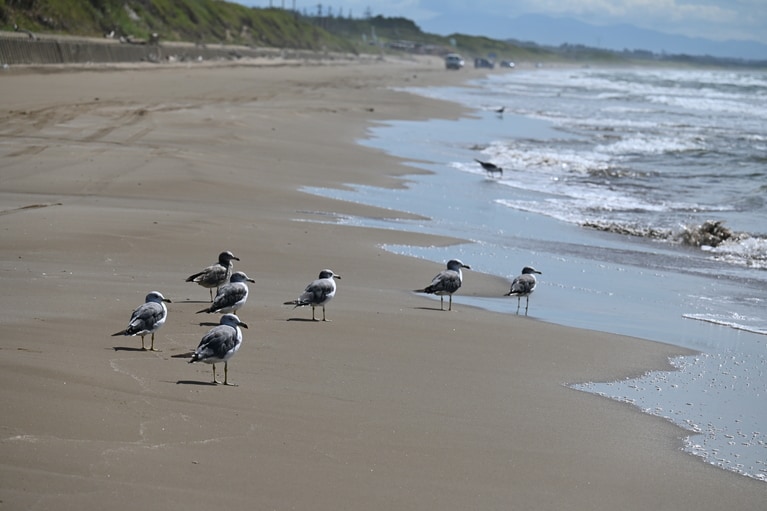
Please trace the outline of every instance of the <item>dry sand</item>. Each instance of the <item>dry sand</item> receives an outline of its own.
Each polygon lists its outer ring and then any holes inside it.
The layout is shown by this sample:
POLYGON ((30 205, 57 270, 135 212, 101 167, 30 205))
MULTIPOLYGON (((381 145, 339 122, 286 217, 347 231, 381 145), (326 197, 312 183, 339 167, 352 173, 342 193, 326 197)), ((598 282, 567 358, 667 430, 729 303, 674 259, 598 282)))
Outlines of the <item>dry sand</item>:
MULTIPOLYGON (((447 244, 449 239, 337 225, 333 213, 378 216, 401 214, 310 196, 297 190, 304 185, 342 186, 346 182, 398 187, 400 175, 414 171, 392 157, 354 144, 378 120, 460 115, 459 107, 386 89, 391 85, 428 85, 462 80, 476 72, 447 73, 437 61, 291 66, 184 66, 4 72, 0 77, 0 268, 2 279, 0 362, 0 509, 89 509, 508 510, 752 510, 764 505, 767 485, 710 466, 680 450, 684 430, 625 405, 569 389, 567 383, 624 376, 667 366, 666 358, 683 350, 641 340, 557 326, 457 305, 451 313, 438 311, 438 302, 409 291, 426 284, 442 266, 383 252, 381 243, 447 244), (231 250, 242 260, 234 265, 257 280, 240 317, 251 325, 228 373, 238 387, 210 386, 211 366, 187 363, 187 356, 207 330, 199 322, 218 318, 194 314, 208 301, 208 291, 183 279, 214 261, 221 250, 231 250), (168 322, 157 335, 158 353, 138 351, 139 338, 109 336, 125 327, 131 311, 153 289, 172 299, 168 322), (327 309, 330 322, 310 322, 311 311, 283 306, 326 266, 341 274, 337 296, 327 309)), ((500 278, 466 271, 463 294, 498 296, 507 289, 500 278)))

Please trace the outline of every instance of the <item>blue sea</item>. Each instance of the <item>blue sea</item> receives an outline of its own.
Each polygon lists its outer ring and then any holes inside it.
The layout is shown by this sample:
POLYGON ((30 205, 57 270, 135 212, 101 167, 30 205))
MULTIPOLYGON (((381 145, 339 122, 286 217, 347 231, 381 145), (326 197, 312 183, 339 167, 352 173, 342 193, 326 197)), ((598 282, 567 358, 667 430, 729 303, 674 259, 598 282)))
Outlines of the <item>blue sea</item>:
MULTIPOLYGON (((695 350, 697 354, 671 360, 677 371, 648 373, 641 377, 614 382, 563 382, 574 389, 632 403, 646 412, 674 422, 690 432, 684 449, 706 462, 767 483, 767 73, 755 71, 681 69, 605 69, 585 68, 532 68, 490 72, 464 87, 412 88, 408 92, 463 104, 470 112, 459 120, 391 121, 374 127, 362 143, 405 159, 414 167, 431 173, 406 176, 404 189, 385 189, 349 184, 349 190, 305 189, 309 193, 417 214, 429 220, 348 218, 337 220, 354 225, 451 236, 466 241, 450 247, 385 246, 390 252, 435 261, 435 274, 449 258, 460 258, 475 270, 512 279, 526 264, 541 270, 538 287, 530 299, 530 319, 645 338, 695 350), (488 175, 474 159, 493 162, 504 169, 503 175, 488 175)), ((501 296, 509 289, 498 289, 498 298, 454 297, 454 301, 515 316, 517 300, 501 296)))

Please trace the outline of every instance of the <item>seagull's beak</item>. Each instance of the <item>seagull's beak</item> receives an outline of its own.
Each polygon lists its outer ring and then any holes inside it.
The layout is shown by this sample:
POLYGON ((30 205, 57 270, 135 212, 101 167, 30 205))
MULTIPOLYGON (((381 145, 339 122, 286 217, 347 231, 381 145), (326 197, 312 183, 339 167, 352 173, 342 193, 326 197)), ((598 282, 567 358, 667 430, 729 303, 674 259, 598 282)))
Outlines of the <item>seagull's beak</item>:
POLYGON ((163 301, 168 303, 172 303, 172 301, 170 299, 166 298, 164 298, 163 301))
POLYGON ((341 276, 339 275, 334 274, 334 278, 339 279, 341 279, 341 276))
POLYGON ((238 325, 242 327, 247 329, 248 327, 248 325, 247 324, 243 322, 239 322, 238 325))

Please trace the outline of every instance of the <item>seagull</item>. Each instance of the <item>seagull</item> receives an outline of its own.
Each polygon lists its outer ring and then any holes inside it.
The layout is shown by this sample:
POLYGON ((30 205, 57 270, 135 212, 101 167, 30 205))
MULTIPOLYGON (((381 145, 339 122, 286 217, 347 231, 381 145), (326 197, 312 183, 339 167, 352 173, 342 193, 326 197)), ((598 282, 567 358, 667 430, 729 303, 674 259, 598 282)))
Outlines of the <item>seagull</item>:
POLYGON ((140 335, 142 344, 141 350, 146 350, 144 343, 144 337, 151 333, 151 342, 150 351, 157 351, 154 347, 154 341, 155 333, 166 322, 168 311, 165 302, 170 303, 171 299, 167 299, 159 292, 153 291, 145 296, 145 303, 133 310, 129 323, 127 328, 119 332, 112 334, 112 336, 117 336, 121 335, 130 336, 140 335))
POLYGON ((414 292, 418 292, 439 295, 441 300, 441 310, 444 310, 443 305, 444 295, 449 295, 449 311, 452 310, 452 294, 458 290, 462 284, 462 268, 471 269, 471 267, 456 259, 453 259, 447 262, 447 269, 442 271, 434 277, 430 285, 422 289, 415 290, 414 292))
POLYGON ((249 291, 247 282, 255 283, 255 281, 247 276, 244 272, 239 271, 232 274, 229 283, 220 287, 210 307, 197 311, 197 313, 207 312, 208 313, 235 313, 244 305, 247 300, 249 291))
POLYGON ((474 160, 480 164, 487 173, 491 176, 495 173, 499 173, 502 177, 503 173, 503 169, 495 164, 490 162, 486 162, 476 159, 474 160))
POLYGON ((212 288, 218 288, 229 281, 233 267, 233 260, 241 260, 236 257, 230 251, 226 251, 219 254, 218 263, 212 265, 207 267, 201 271, 188 277, 185 282, 195 282, 201 286, 209 289, 211 302, 213 302, 212 288))
POLYGON ((331 269, 324 269, 319 274, 318 279, 311 282, 305 289, 302 295, 296 300, 284 302, 285 305, 294 305, 295 307, 308 306, 312 306, 312 320, 317 321, 315 317, 315 308, 321 305, 323 312, 323 317, 322 321, 326 321, 325 306, 334 296, 336 291, 336 284, 334 279, 341 279, 341 276, 336 274, 331 269))
POLYGON ((501 117, 505 110, 505 106, 502 106, 498 108, 494 111, 501 117))
POLYGON ((228 361, 239 349, 243 339, 240 327, 248 328, 247 324, 243 323, 235 314, 224 314, 220 320, 220 324, 214 327, 203 336, 189 363, 200 362, 212 364, 213 370, 213 384, 220 384, 216 377, 216 363, 224 362, 224 385, 233 385, 228 382, 228 361))
POLYGON ((512 281, 510 291, 503 296, 518 296, 518 301, 517 314, 519 313, 520 301, 522 296, 526 297, 526 304, 525 315, 527 315, 529 304, 529 297, 535 290, 537 283, 535 274, 541 274, 543 273, 531 267, 527 266, 522 269, 521 275, 518 276, 512 281))

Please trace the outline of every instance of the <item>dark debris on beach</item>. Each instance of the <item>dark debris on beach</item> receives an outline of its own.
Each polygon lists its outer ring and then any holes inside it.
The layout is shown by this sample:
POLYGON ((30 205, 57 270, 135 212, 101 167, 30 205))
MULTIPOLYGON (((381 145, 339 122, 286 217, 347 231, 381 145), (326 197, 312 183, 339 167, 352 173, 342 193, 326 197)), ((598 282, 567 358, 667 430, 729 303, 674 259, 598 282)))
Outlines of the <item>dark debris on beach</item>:
POLYGON ((699 225, 686 225, 678 234, 669 229, 630 226, 614 223, 605 223, 596 221, 584 222, 582 226, 588 228, 606 232, 634 236, 644 237, 652 239, 676 241, 685 245, 697 247, 706 246, 715 247, 730 239, 736 241, 749 237, 744 233, 734 233, 728 228, 724 226, 724 222, 720 220, 708 220, 699 225))

